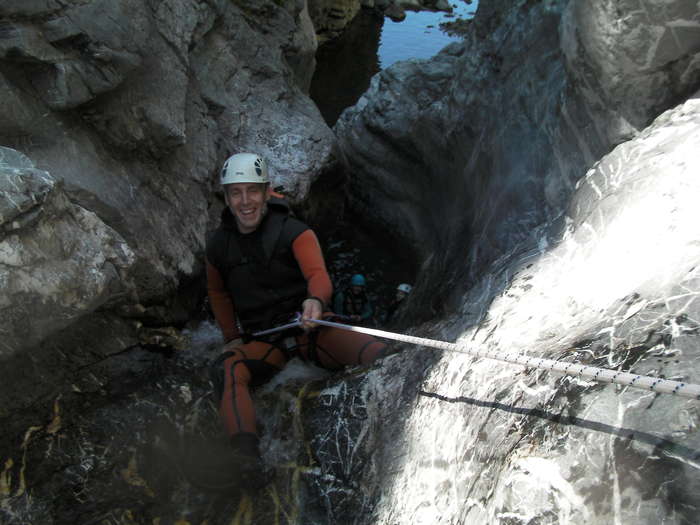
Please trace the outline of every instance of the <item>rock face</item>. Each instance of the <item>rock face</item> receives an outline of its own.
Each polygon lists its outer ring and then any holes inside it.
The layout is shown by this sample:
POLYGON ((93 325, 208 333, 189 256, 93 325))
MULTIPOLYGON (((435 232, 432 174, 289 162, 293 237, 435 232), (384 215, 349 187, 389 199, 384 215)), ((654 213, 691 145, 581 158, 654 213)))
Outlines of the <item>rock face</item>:
POLYGON ((339 36, 360 11, 363 3, 359 0, 310 0, 309 5, 309 12, 320 44, 339 36))
MULTIPOLYGON (((36 361, 77 349, 65 329, 86 335, 99 317, 123 319, 125 346, 138 339, 143 324, 155 327, 186 321, 202 292, 192 293, 201 277, 204 237, 222 205, 216 196, 218 170, 226 157, 236 151, 254 149, 269 159, 274 185, 282 185, 297 206, 307 198, 312 181, 335 166, 335 139, 306 93, 313 72, 316 41, 304 1, 286 2, 283 8, 272 2, 187 1, 99 0, 90 2, 3 2, 0 8, 0 141, 3 159, 0 190, 2 259, 3 295, 1 326, 3 359, 26 360, 30 349, 36 361)), ((37 369, 22 376, 4 377, 14 367, 4 366, 0 382, 12 392, 50 378, 37 369)), ((117 348, 101 329, 79 342, 90 348, 117 348)), ((14 406, 3 402, 4 411, 14 406)))
POLYGON ((433 311, 456 306, 464 290, 509 247, 526 237, 534 226, 561 214, 579 177, 613 145, 630 138, 663 109, 679 102, 699 87, 697 63, 700 38, 693 3, 679 1, 655 10, 645 19, 632 3, 586 2, 488 2, 480 8, 464 43, 450 45, 431 61, 404 61, 375 76, 365 97, 342 115, 335 128, 353 175, 350 194, 356 214, 393 232, 411 247, 416 259, 428 270, 423 275, 444 275, 443 286, 436 295, 427 279, 422 305, 430 304, 430 297, 437 297, 433 311))
MULTIPOLYGON (((317 433, 314 444, 324 457, 325 478, 333 481, 319 485, 318 496, 334 495, 332 508, 364 509, 357 523, 623 523, 693 523, 698 505, 700 442, 698 401, 587 382, 486 359, 413 348, 388 359, 349 389, 328 389, 319 396, 318 411, 311 411, 317 433), (353 406, 344 424, 322 434, 342 406, 353 406), (349 484, 341 473, 354 473, 349 484)), ((700 145, 700 98, 694 98, 657 118, 652 125, 605 156, 579 180, 562 221, 545 222, 522 243, 509 250, 463 298, 459 309, 441 322, 419 328, 421 335, 462 342, 467 350, 487 349, 504 355, 514 352, 700 384, 700 246, 697 241, 697 162, 692 154, 700 145)))
MULTIPOLYGON (((335 128, 353 175, 350 204, 358 215, 397 233, 424 266, 411 301, 415 316, 445 311, 441 319, 415 328, 419 335, 463 342, 467 348, 520 353, 699 383, 698 297, 700 250, 697 241, 698 149, 700 132, 697 66, 700 49, 700 28, 696 6, 687 1, 654 6, 591 1, 484 3, 464 44, 452 45, 432 60, 402 62, 377 75, 360 103, 344 112, 335 128)), ((560 377, 494 361, 421 349, 406 349, 346 389, 321 392, 314 429, 330 428, 332 411, 352 405, 354 415, 314 441, 323 456, 326 482, 318 484, 318 497, 332 509, 363 509, 356 523, 691 523, 697 518, 700 446, 698 402, 560 377)))

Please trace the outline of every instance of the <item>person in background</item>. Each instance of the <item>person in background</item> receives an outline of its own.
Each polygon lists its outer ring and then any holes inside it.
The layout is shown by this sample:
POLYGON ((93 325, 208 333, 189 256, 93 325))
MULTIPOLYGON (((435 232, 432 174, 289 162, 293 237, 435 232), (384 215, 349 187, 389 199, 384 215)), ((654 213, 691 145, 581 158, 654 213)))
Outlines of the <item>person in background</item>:
POLYGON ((206 249, 207 290, 212 309, 225 341, 224 349, 212 366, 213 378, 219 401, 219 412, 233 451, 233 465, 227 470, 239 485, 260 486, 264 483, 255 412, 250 389, 267 381, 296 356, 327 369, 339 369, 346 365, 368 364, 385 355, 388 345, 368 335, 329 327, 319 327, 312 320, 333 316, 327 307, 332 295, 332 286, 317 237, 309 227, 292 216, 286 201, 274 196, 270 189, 268 170, 264 159, 255 153, 240 153, 228 158, 223 167, 220 181, 223 187, 226 206, 223 211, 220 225, 208 239, 206 249), (263 338, 249 335, 277 326, 289 323, 298 311, 306 321, 302 325, 263 338))
POLYGON ((406 283, 398 284, 395 297, 392 301, 387 308, 385 317, 384 322, 386 324, 390 323, 393 319, 397 310, 399 307, 410 293, 412 289, 411 285, 406 283))
POLYGON ((364 276, 360 274, 356 274, 351 277, 350 286, 343 291, 337 293, 334 300, 334 312, 338 315, 343 317, 354 323, 362 324, 366 324, 370 323, 373 313, 373 307, 366 293, 366 280, 364 276))

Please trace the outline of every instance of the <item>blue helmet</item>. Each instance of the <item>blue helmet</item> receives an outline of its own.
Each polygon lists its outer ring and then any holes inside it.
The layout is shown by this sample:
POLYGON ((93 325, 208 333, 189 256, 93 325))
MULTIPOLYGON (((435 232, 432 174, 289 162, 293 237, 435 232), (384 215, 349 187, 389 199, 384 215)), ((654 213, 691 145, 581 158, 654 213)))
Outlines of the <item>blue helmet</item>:
POLYGON ((356 274, 352 276, 351 281, 350 281, 352 286, 366 286, 366 280, 364 276, 360 274, 356 274))

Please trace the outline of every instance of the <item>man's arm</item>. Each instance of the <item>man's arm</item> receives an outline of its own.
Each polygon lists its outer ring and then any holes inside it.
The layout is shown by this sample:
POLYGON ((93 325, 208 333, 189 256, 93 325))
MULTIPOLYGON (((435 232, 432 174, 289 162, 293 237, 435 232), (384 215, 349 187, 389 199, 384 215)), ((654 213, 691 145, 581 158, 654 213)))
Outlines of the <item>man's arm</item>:
MULTIPOLYGON (((307 282, 307 291, 308 297, 302 305, 304 318, 319 319, 326 308, 332 296, 332 285, 327 271, 318 239, 312 230, 307 229, 294 240, 292 247, 294 255, 307 282)), ((313 323, 306 323, 304 328, 313 328, 313 323)))
POLYGON ((236 320, 235 308, 230 295, 227 290, 223 279, 219 271, 207 259, 206 263, 207 289, 211 306, 217 322, 222 332, 226 342, 239 338, 240 336, 236 320))
POLYGON ((309 297, 314 297, 320 299, 323 303, 324 309, 329 304, 332 293, 332 284, 326 268, 319 242, 316 236, 312 230, 307 229, 296 238, 292 245, 294 255, 307 282, 307 292, 309 297))

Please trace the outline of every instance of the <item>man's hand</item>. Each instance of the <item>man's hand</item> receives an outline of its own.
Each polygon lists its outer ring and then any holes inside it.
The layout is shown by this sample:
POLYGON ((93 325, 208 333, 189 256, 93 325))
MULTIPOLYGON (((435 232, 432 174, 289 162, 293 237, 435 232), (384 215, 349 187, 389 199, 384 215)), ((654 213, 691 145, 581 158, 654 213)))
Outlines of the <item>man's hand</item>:
MULTIPOLYGON (((302 318, 307 319, 320 319, 322 314, 322 305, 319 299, 312 298, 307 298, 302 304, 302 318)), ((304 321, 301 326, 305 331, 309 331, 317 326, 317 324, 310 321, 304 321)))

